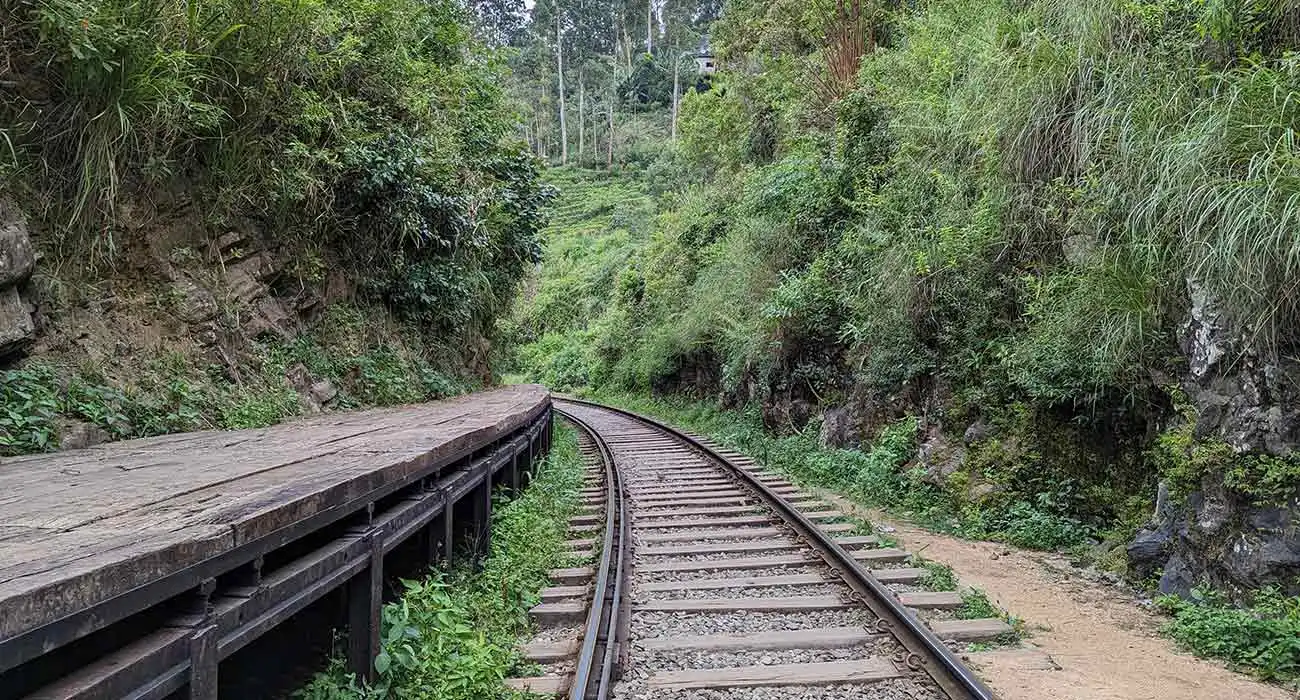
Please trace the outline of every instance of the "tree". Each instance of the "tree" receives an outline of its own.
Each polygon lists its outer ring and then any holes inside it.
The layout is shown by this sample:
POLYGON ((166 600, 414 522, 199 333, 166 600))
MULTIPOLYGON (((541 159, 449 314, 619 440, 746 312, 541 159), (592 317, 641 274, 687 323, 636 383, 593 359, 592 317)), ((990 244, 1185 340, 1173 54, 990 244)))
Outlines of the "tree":
POLYGON ((568 141, 566 117, 566 98, 565 94, 563 56, 564 51, 563 42, 563 35, 561 23, 561 13, 558 6, 555 19, 556 35, 556 46, 555 50, 557 63, 559 119, 561 138, 561 164, 567 164, 568 158, 568 141))

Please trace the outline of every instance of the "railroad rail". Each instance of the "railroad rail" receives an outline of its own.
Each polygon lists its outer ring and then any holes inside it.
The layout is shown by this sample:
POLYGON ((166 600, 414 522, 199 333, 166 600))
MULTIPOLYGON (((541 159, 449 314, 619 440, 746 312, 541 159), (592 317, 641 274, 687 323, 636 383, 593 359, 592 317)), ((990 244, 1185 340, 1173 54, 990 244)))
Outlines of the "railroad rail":
POLYGON ((0 466, 0 700, 118 700, 248 698, 277 697, 321 667, 330 653, 331 629, 346 629, 344 647, 350 668, 360 677, 370 677, 379 645, 381 603, 393 595, 396 576, 412 576, 457 550, 486 551, 494 488, 517 490, 550 446, 551 401, 543 386, 517 386, 419 406, 323 415, 265 429, 184 434, 107 444, 90 449, 5 460, 0 466))
POLYGON ((508 681, 513 687, 580 700, 603 700, 607 697, 696 697, 699 692, 724 693, 726 697, 751 698, 752 688, 768 688, 762 698, 799 698, 809 685, 821 687, 818 697, 892 697, 990 700, 994 695, 952 652, 956 642, 989 639, 1011 630, 1002 620, 954 620, 950 610, 961 605, 960 595, 917 590, 925 571, 906 566, 911 556, 859 531, 839 513, 739 454, 719 449, 706 440, 629 411, 567 398, 555 401, 556 410, 581 430, 583 448, 591 463, 584 513, 574 518, 572 549, 595 557, 592 565, 552 571, 553 582, 532 612, 543 632, 523 650, 526 657, 542 665, 543 674, 508 681), (620 681, 591 684, 588 679, 609 674, 620 681), (588 652, 604 647, 605 657, 588 652))

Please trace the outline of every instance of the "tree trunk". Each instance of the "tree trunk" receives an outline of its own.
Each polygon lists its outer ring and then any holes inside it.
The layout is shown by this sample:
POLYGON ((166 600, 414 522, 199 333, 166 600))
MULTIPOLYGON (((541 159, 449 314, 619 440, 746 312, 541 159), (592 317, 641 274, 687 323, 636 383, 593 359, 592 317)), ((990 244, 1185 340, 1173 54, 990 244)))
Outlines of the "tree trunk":
POLYGON ((623 23, 623 31, 624 51, 628 76, 632 73, 633 62, 631 56, 631 42, 626 23, 623 23))
POLYGON ((563 50, 560 13, 557 6, 556 19, 556 50, 558 81, 558 88, 561 152, 561 164, 567 164, 568 152, 564 78, 562 54, 563 50))
POLYGON ((608 133, 607 170, 612 170, 615 134, 614 121, 614 112, 616 101, 612 98, 608 110, 609 126, 608 133))
POLYGON ((654 0, 647 0, 647 35, 646 50, 647 54, 653 54, 653 40, 652 36, 654 21, 653 12, 654 0))
POLYGON ((678 117, 680 101, 680 84, 679 80, 680 56, 674 62, 674 78, 672 100, 671 129, 671 141, 675 142, 677 140, 678 122, 678 117))
POLYGON ((578 162, 580 166, 583 161, 585 150, 585 85, 583 81, 582 71, 580 69, 579 76, 579 114, 578 112, 579 124, 578 162))

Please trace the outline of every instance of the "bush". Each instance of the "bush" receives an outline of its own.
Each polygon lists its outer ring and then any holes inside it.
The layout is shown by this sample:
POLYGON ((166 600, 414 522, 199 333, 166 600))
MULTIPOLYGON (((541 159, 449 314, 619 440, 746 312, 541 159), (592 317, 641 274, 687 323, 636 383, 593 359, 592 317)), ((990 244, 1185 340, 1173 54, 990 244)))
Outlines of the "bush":
POLYGON ((560 427, 551 452, 538 477, 518 499, 493 509, 491 551, 478 572, 468 565, 446 572, 435 572, 422 580, 406 581, 403 596, 383 609, 382 651, 375 661, 378 680, 373 687, 361 687, 337 661, 294 696, 303 700, 376 700, 393 697, 427 700, 469 700, 513 696, 500 682, 522 662, 515 647, 519 637, 528 630, 528 609, 537 602, 539 591, 547 584, 547 570, 569 563, 564 545, 569 517, 577 510, 582 471, 575 432, 560 427))
POLYGON ((1300 677, 1300 598, 1283 596, 1277 588, 1266 588, 1257 592, 1252 605, 1247 608, 1228 607, 1220 596, 1206 589, 1195 589, 1192 600, 1184 600, 1175 596, 1164 596, 1156 600, 1161 609, 1173 618, 1163 630, 1185 648, 1200 656, 1220 658, 1269 680, 1294 680, 1300 677))

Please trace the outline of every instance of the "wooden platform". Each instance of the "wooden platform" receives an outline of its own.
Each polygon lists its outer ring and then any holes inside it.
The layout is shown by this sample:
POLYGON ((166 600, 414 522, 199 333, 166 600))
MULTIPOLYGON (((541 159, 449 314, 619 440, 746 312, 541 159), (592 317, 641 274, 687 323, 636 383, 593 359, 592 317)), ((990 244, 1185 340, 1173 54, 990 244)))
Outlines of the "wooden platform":
MULTIPOLYGON (((322 415, 264 429, 190 433, 107 444, 84 450, 8 459, 0 467, 0 672, 249 563, 285 544, 345 519, 367 529, 377 516, 376 505, 386 497, 453 502, 483 482, 482 467, 491 467, 488 477, 503 465, 478 465, 470 460, 530 427, 535 441, 540 419, 549 411, 549 393, 540 386, 525 385, 410 407, 322 415)), ((538 446, 530 441, 523 447, 530 460, 538 446)), ((402 523, 389 523, 389 530, 398 535, 402 523)))

